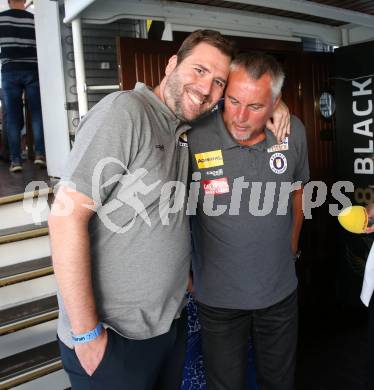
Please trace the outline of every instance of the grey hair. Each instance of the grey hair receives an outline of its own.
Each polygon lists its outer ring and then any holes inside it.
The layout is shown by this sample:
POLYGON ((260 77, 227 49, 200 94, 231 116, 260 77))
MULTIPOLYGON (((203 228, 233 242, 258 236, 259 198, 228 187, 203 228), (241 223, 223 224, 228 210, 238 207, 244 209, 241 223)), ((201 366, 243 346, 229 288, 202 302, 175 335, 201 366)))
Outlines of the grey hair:
POLYGON ((266 73, 268 73, 271 79, 272 96, 274 101, 280 94, 284 83, 285 75, 281 65, 273 56, 267 54, 256 52, 244 52, 235 56, 230 66, 230 70, 236 70, 240 67, 243 67, 252 79, 257 80, 261 78, 266 73))

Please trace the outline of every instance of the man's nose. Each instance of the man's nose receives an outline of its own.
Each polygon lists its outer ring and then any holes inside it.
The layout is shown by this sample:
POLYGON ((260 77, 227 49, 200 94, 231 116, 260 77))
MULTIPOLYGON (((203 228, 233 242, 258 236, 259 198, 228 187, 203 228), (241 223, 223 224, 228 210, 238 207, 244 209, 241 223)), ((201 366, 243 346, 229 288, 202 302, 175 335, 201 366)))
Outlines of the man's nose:
POLYGON ((237 114, 237 118, 239 123, 243 123, 247 121, 248 119, 248 109, 245 107, 240 107, 238 110, 237 114))
POLYGON ((199 92, 206 96, 209 96, 211 92, 213 86, 213 82, 214 82, 213 78, 209 76, 208 76, 201 78, 199 85, 199 92))

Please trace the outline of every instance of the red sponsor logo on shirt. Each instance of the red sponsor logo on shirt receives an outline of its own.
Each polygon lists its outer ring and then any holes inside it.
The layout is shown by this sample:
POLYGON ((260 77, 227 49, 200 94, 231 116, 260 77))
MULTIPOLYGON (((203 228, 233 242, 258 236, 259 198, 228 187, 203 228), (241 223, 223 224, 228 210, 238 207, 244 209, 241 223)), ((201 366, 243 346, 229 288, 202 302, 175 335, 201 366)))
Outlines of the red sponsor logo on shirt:
POLYGON ((210 195, 217 195, 230 192, 229 191, 229 187, 226 176, 225 178, 221 178, 212 180, 203 180, 202 182, 205 194, 210 195))

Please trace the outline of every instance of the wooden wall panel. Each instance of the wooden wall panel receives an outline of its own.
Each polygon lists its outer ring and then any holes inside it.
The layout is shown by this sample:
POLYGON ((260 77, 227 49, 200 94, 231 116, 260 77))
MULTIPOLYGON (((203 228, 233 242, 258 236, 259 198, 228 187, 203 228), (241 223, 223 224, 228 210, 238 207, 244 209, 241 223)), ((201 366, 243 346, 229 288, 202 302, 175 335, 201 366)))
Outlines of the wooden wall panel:
POLYGON ((319 101, 322 92, 328 92, 332 93, 333 67, 333 54, 329 53, 303 53, 301 82, 302 108, 302 118, 307 130, 311 176, 312 180, 323 180, 330 184, 335 178, 334 164, 335 159, 334 155, 335 125, 335 117, 327 119, 320 114, 319 101))
POLYGON ((163 41, 156 41, 144 39, 127 38, 119 37, 117 40, 117 49, 118 71, 121 90, 128 90, 134 88, 136 82, 141 81, 151 87, 157 86, 162 79, 164 75, 165 68, 170 57, 177 52, 179 45, 173 42, 163 41))
POLYGON ((311 180, 323 182, 328 192, 327 198, 323 205, 312 210, 312 219, 305 220, 303 228, 302 243, 303 254, 302 261, 299 267, 300 295, 301 301, 321 306, 333 304, 336 298, 335 286, 338 239, 337 230, 339 229, 336 217, 331 216, 329 212, 329 204, 337 202, 331 198, 331 186, 335 180, 335 118, 326 119, 320 114, 319 101, 321 93, 326 91, 332 93, 333 70, 333 53, 303 53, 299 67, 301 71, 301 85, 302 119, 306 128, 307 136, 311 180))

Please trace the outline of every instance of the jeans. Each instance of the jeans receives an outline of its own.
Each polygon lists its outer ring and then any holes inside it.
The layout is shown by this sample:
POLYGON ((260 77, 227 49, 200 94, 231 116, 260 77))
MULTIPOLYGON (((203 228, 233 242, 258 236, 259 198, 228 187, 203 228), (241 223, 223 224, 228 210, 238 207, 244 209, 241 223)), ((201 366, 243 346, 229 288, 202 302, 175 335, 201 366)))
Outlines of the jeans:
POLYGON ((206 372, 207 390, 243 390, 248 389, 248 347, 251 338, 253 346, 257 382, 261 390, 293 390, 296 358, 298 319, 297 292, 295 291, 282 301, 267 308, 254 310, 247 310, 216 308, 198 303, 198 313, 201 326, 202 348, 204 363, 206 372))
POLYGON ((45 155, 43 128, 39 83, 38 72, 35 70, 19 71, 13 71, 1 72, 2 84, 3 100, 7 117, 7 135, 9 148, 10 158, 12 162, 21 162, 20 133, 24 123, 23 114, 23 107, 22 96, 24 90, 25 92, 28 106, 31 113, 32 125, 34 137, 35 154, 40 155, 45 155))
POLYGON ((187 339, 187 314, 185 309, 180 319, 174 320, 168 333, 156 337, 144 340, 133 340, 125 338, 108 328, 108 343, 102 360, 91 377, 84 371, 74 351, 69 348, 59 340, 62 362, 65 370, 68 374, 73 390, 177 390, 181 388, 187 339))

